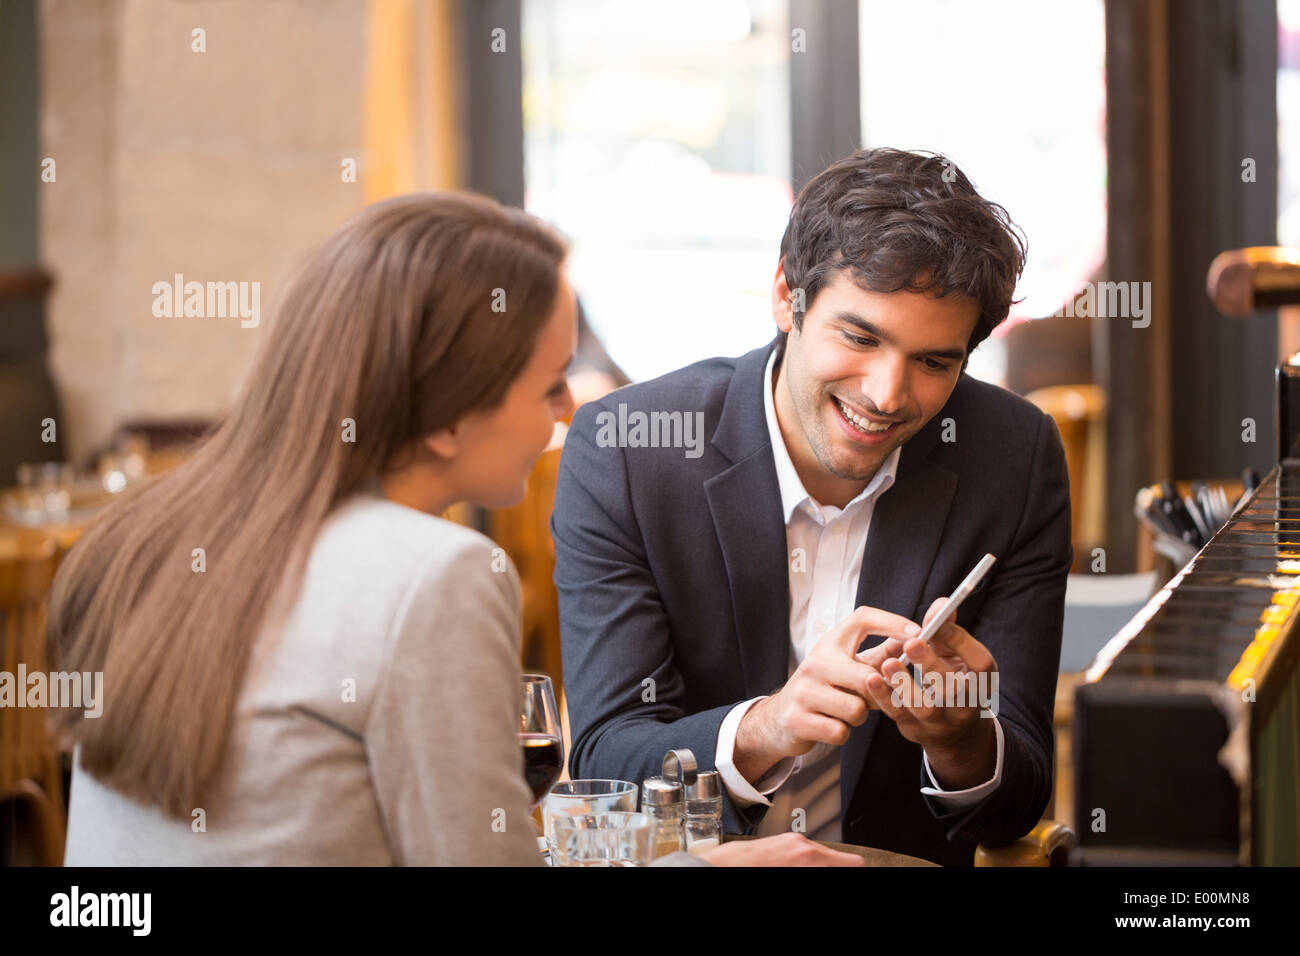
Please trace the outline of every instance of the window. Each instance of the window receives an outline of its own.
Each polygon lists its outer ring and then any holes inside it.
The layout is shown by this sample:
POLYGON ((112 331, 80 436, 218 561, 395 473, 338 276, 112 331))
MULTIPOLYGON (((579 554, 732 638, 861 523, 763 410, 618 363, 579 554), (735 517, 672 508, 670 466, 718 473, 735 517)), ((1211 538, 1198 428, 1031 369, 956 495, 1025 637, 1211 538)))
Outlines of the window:
POLYGON ((1105 41, 1103 0, 990 0, 976 4, 957 0, 861 0, 859 9, 862 128, 864 145, 931 150, 952 158, 985 198, 1002 204, 1027 236, 1029 255, 1010 316, 971 357, 969 374, 1001 385, 1005 372, 1001 337, 1017 322, 1055 314, 1083 282, 1094 279, 1106 257, 1105 41))
POLYGON ((635 380, 644 380, 709 356, 738 354, 768 342, 775 333, 768 299, 790 206, 789 33, 785 0, 657 0, 524 0, 523 13, 525 208, 562 229, 572 243, 569 274, 589 321, 611 356, 635 380))

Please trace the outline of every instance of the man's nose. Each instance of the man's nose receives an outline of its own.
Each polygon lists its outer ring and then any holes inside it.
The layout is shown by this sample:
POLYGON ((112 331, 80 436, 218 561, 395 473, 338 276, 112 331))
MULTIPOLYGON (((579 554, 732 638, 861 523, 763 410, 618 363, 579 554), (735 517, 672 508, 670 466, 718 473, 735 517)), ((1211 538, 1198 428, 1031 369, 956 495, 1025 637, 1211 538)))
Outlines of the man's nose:
POLYGON ((880 416, 900 420, 907 405, 908 386, 908 371, 905 358, 880 356, 862 377, 860 387, 865 400, 880 416))

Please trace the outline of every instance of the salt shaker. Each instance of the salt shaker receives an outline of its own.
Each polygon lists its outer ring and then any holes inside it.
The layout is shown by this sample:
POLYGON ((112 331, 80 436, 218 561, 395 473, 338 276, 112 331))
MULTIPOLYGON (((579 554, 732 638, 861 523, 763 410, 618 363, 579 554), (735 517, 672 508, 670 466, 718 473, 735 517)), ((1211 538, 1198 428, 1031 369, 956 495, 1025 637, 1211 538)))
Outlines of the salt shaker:
POLYGON ((701 771, 696 774, 693 782, 686 785, 684 791, 685 824, 684 828, 686 848, 689 853, 699 853, 720 844, 722 839, 722 798, 720 777, 717 771, 701 771))
POLYGON ((679 782, 666 780, 662 777, 651 777, 644 780, 642 786, 642 811, 655 821, 654 846, 653 856, 655 859, 686 849, 683 828, 683 786, 679 782))

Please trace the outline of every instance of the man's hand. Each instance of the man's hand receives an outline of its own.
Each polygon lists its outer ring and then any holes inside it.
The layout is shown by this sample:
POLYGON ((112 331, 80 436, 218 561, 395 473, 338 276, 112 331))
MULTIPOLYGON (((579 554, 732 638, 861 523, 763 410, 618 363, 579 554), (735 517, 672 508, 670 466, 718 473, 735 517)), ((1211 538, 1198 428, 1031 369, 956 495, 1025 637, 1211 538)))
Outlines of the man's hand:
POLYGON ((920 631, 912 621, 881 609, 863 606, 822 637, 779 692, 753 705, 739 722, 733 754, 736 768, 748 781, 757 781, 781 759, 806 753, 818 742, 841 746, 848 738, 851 728, 865 722, 869 712, 867 678, 880 672, 869 663, 871 650, 859 659, 854 653, 869 633, 883 635, 897 649, 908 634, 920 631))
POLYGON ((863 857, 822 846, 797 833, 792 832, 759 839, 728 842, 703 852, 700 856, 716 866, 862 866, 866 863, 863 857))
MULTIPOLYGON (((996 674, 997 666, 991 652, 953 619, 940 628, 929 645, 912 637, 901 648, 923 675, 923 681, 942 681, 935 686, 940 690, 940 706, 926 706, 922 687, 918 687, 896 654, 879 656, 866 664, 872 671, 865 684, 873 705, 896 722, 902 736, 922 746, 938 783, 946 790, 957 790, 979 785, 992 778, 996 765, 996 734, 992 719, 981 719, 977 680, 981 673, 996 674), (966 681, 965 706, 955 706, 955 701, 945 699, 942 691, 955 686, 955 681, 966 681)), ((942 608, 948 599, 944 596, 933 602, 923 621, 927 624, 942 608)))

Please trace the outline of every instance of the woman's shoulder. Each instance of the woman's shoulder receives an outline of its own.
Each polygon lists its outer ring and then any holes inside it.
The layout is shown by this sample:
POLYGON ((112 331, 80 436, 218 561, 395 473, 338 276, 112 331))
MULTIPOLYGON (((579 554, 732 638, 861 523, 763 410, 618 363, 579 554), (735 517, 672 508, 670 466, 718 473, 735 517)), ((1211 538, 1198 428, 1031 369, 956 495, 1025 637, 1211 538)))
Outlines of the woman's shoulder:
POLYGON ((347 541, 377 543, 381 542, 395 551, 407 551, 420 554, 449 549, 492 551, 496 546, 490 538, 471 528, 394 502, 376 494, 362 493, 353 495, 343 501, 328 518, 322 530, 322 536, 334 536, 347 541))
POLYGON ((357 494, 344 501, 327 520, 319 533, 308 567, 309 578, 338 577, 346 579, 349 590, 361 588, 372 594, 389 594, 394 598, 412 590, 425 590, 443 583, 448 586, 473 590, 502 585, 507 593, 518 590, 518 574, 507 554, 488 537, 471 528, 393 502, 373 494, 357 494))
POLYGON ((523 602, 517 571, 491 539, 472 529, 369 495, 355 495, 337 506, 317 533, 298 587, 267 623, 267 631, 276 636, 265 647, 269 679, 301 679, 304 659, 326 662, 319 665, 365 680, 366 674, 374 678, 389 665, 391 656, 409 645, 423 653, 454 639, 454 631, 467 628, 511 642, 523 602))

